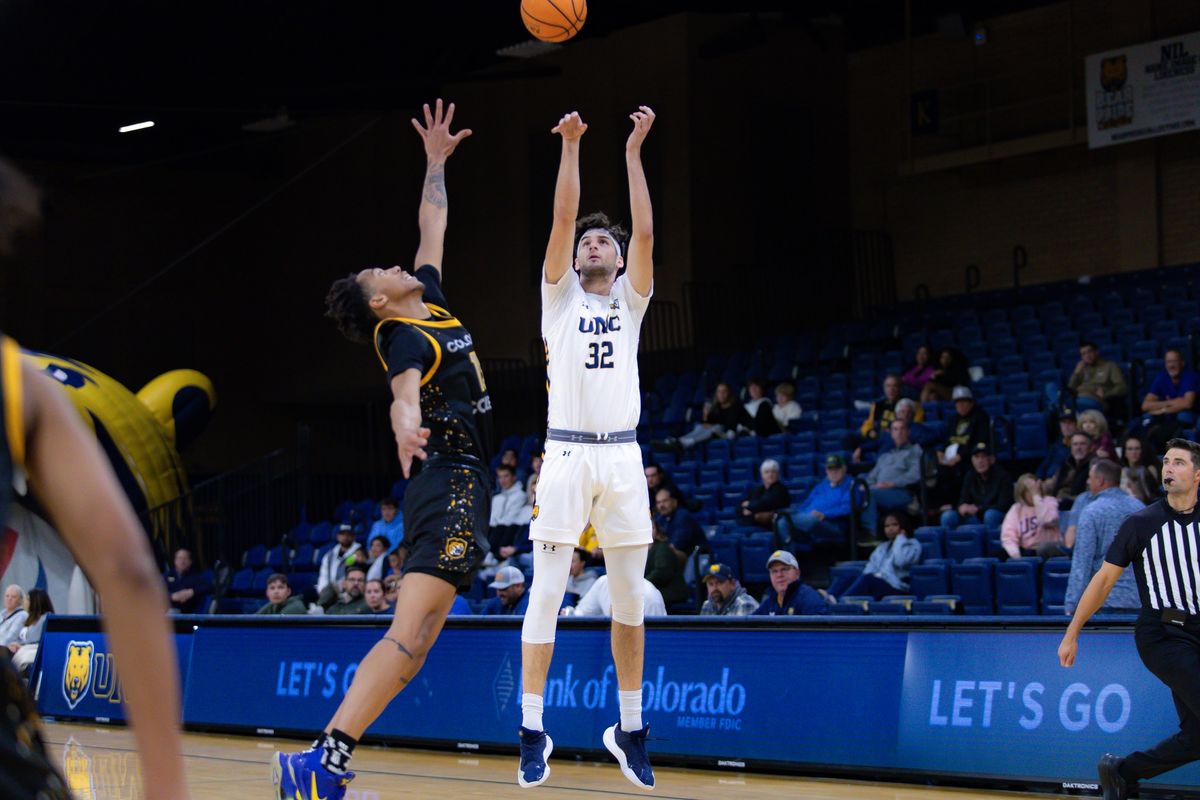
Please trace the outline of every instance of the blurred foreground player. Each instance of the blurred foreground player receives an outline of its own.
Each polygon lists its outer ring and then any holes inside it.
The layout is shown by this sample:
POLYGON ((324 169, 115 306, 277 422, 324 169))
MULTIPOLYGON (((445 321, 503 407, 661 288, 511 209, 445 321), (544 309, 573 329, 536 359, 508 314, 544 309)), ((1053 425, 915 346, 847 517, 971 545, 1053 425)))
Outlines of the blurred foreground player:
POLYGON ((1200 585, 1192 577, 1200 574, 1200 515, 1197 511, 1197 487, 1200 480, 1200 444, 1181 439, 1171 439, 1163 460, 1162 483, 1166 496, 1129 516, 1121 525, 1101 567, 1086 588, 1058 650, 1061 666, 1071 667, 1076 657, 1080 628, 1102 606, 1125 568, 1132 564, 1142 607, 1135 626, 1135 644, 1145 667, 1170 688, 1180 721, 1180 731, 1147 750, 1135 752, 1123 758, 1106 753, 1098 765, 1104 800, 1124 800, 1141 779, 1151 778, 1200 758, 1200 614, 1200 585))
MULTIPOLYGON (((105 631, 114 654, 142 763, 147 798, 187 799, 180 736, 180 693, 175 651, 167 618, 167 599, 146 537, 95 439, 51 380, 20 360, 18 344, 0 333, 0 521, 6 519, 15 481, 24 476, 103 600, 105 631)), ((0 660, 0 704, 9 711, 0 717, 0 798, 69 798, 65 783, 46 758, 34 702, 6 658, 0 660)), ((14 232, 37 218, 38 196, 22 175, 0 160, 0 256, 8 252, 14 232)))
POLYGON ((358 739, 419 670, 442 629, 459 587, 469 586, 486 552, 491 489, 487 475, 491 437, 491 403, 470 333, 446 309, 440 278, 447 210, 444 163, 469 130, 449 134, 454 104, 444 112, 440 99, 433 113, 424 106, 425 125, 412 121, 425 143, 427 170, 419 212, 420 242, 412 273, 399 268, 367 269, 334 282, 328 296, 328 312, 348 339, 373 342, 394 394, 391 417, 404 476, 413 476, 404 495, 405 540, 409 550, 390 628, 361 662, 346 697, 313 746, 300 754, 275 754, 272 772, 281 800, 340 800, 353 776, 347 768, 358 739))

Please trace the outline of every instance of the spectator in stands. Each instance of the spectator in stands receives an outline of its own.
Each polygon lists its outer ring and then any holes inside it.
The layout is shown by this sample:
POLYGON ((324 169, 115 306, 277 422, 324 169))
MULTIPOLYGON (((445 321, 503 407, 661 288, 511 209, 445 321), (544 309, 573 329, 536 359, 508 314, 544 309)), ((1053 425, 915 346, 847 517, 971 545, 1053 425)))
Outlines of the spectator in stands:
POLYGON ((346 567, 342 584, 342 589, 335 603, 326 609, 325 614, 330 615, 349 615, 369 613, 363 596, 365 588, 366 576, 366 568, 361 564, 355 563, 346 567))
POLYGON ((793 384, 784 382, 777 385, 775 391, 775 404, 772 409, 772 413, 780 431, 786 431, 791 423, 801 417, 802 409, 800 405, 795 399, 795 388, 793 384))
POLYGON ((1163 450, 1167 441, 1175 436, 1184 428, 1195 423, 1196 400, 1200 390, 1200 375, 1186 366, 1182 352, 1173 348, 1164 353, 1164 370, 1156 376, 1141 404, 1142 418, 1131 426, 1131 433, 1140 434, 1159 451, 1163 450))
POLYGON ((1116 451, 1113 439, 1110 433, 1107 420, 1103 412, 1093 409, 1080 412, 1077 417, 1079 428, 1093 438, 1093 451, 1096 458, 1115 459, 1116 451))
POLYGON ((678 499, 680 493, 669 474, 664 471, 660 465, 655 462, 651 461, 644 468, 651 507, 657 503, 657 496, 660 489, 665 489, 678 499))
POLYGON ((1151 447, 1141 439, 1135 436, 1128 436, 1124 443, 1121 462, 1122 470, 1120 488, 1144 504, 1152 502, 1161 495, 1161 483, 1157 455, 1151 447))
POLYGON ((18 584, 11 584, 4 590, 4 608, 0 624, 0 645, 6 646, 16 640, 20 630, 25 624, 28 614, 25 608, 26 597, 23 589, 18 584))
POLYGON ((914 363, 900 376, 903 386, 902 391, 914 398, 919 398, 925 386, 934 374, 934 367, 931 362, 931 351, 927 345, 920 345, 917 349, 914 356, 914 363))
POLYGON ((317 604, 327 609, 338 600, 338 595, 343 591, 345 575, 347 566, 355 561, 363 547, 355 540, 353 528, 349 523, 341 523, 336 533, 336 545, 321 559, 316 588, 318 596, 317 604))
POLYGON ((893 449, 880 455, 878 460, 865 479, 870 489, 870 503, 863 520, 873 534, 878 510, 888 511, 906 509, 913 499, 910 489, 921 480, 921 447, 910 443, 908 423, 896 418, 891 424, 891 434, 894 444, 893 449))
POLYGON ((363 597, 369 613, 379 615, 392 613, 395 609, 387 602, 385 588, 381 580, 375 579, 368 579, 365 584, 363 597))
POLYGON ((47 615, 54 612, 53 604, 47 592, 40 588, 34 588, 29 591, 27 600, 28 615, 15 641, 7 646, 12 656, 12 665, 24 676, 32 666, 37 654, 38 648, 46 622, 47 615))
POLYGON ((944 348, 939 354, 938 365, 923 388, 919 399, 923 403, 931 401, 950 399, 954 388, 960 386, 964 386, 970 383, 970 375, 966 358, 961 351, 954 348, 944 348))
POLYGON ((1098 497, 1103 488, 1100 483, 1096 471, 1092 468, 1100 459, 1093 454, 1093 458, 1088 470, 1085 490, 1076 497, 1069 511, 1064 512, 1060 517, 1060 524, 1064 529, 1063 542, 1064 554, 1069 554, 1075 543, 1077 531, 1078 520, 1091 502, 1098 497))
POLYGON ((658 525, 653 525, 653 540, 648 553, 644 577, 657 587, 668 607, 687 599, 688 589, 683 577, 684 565, 676 556, 676 551, 672 548, 666 531, 658 525))
POLYGON ((745 413, 742 418, 739 428, 739 432, 747 432, 759 436, 769 436, 779 431, 772 411, 773 407, 771 401, 767 396, 767 385, 764 379, 754 378, 749 383, 747 387, 748 398, 743 405, 745 413))
POLYGON ((939 461, 943 466, 956 468, 960 476, 965 474, 967 458, 979 442, 990 442, 990 418, 986 411, 976 404, 972 390, 963 384, 953 389, 952 394, 956 415, 949 421, 950 431, 945 449, 939 452, 939 461))
POLYGON ((760 466, 761 483, 754 486, 749 490, 747 499, 742 501, 739 508, 739 518, 743 523, 756 525, 771 531, 774 527, 774 519, 777 513, 787 509, 791 502, 790 492, 780 481, 781 466, 775 459, 765 459, 760 466))
POLYGON ((385 535, 378 535, 370 539, 368 551, 364 564, 368 569, 367 580, 381 580, 388 565, 387 555, 391 547, 391 543, 385 535))
MULTIPOLYGON (((1144 508, 1141 502, 1120 490, 1119 485, 1121 467, 1110 459, 1099 459, 1092 464, 1090 470, 1096 497, 1080 515, 1072 559, 1071 570, 1065 595, 1065 613, 1072 616, 1087 584, 1103 564, 1109 548, 1126 518, 1144 508)), ((1108 596, 1103 610, 1109 613, 1137 613, 1142 609, 1132 565, 1126 567, 1108 596)))
POLYGON ((767 564, 770 577, 771 589, 753 614, 762 616, 789 615, 828 615, 829 605, 822 595, 811 587, 801 582, 801 575, 798 561, 792 553, 782 550, 777 550, 770 555, 767 564))
POLYGON ((745 409, 736 400, 734 393, 729 385, 722 382, 717 385, 713 399, 704 405, 702 422, 694 427, 692 431, 677 438, 670 437, 660 443, 679 451, 693 447, 714 437, 735 437, 738 425, 745 419, 745 409))
POLYGON ((701 552, 710 553, 711 549, 706 536, 697 521, 686 509, 682 508, 674 495, 667 489, 659 488, 655 500, 657 515, 654 524, 665 532, 669 546, 673 550, 677 560, 681 564, 685 563, 695 549, 699 548, 701 552))
MULTIPOLYGON (((611 597, 608 587, 608 575, 601 575, 574 608, 567 606, 559 614, 583 617, 611 617, 611 597)), ((644 606, 644 616, 649 617, 659 617, 667 615, 666 605, 660 592, 651 582, 643 578, 644 606)))
POLYGON ((1057 498, 1043 495, 1041 491, 1041 484, 1034 475, 1027 473, 1019 477, 1014 488, 1015 501, 1009 509, 1001 526, 1001 545, 1010 558, 1035 555, 1046 557, 1060 553, 1062 542, 1057 498))
POLYGON ((898 511, 885 515, 883 529, 885 540, 876 546, 862 572, 856 577, 840 577, 829 586, 828 594, 835 597, 852 596, 869 596, 877 600, 889 595, 907 593, 909 588, 908 580, 910 567, 921 559, 922 546, 912 535, 912 526, 906 514, 898 511))
POLYGON ((1049 444, 1047 454, 1034 473, 1038 479, 1043 481, 1047 480, 1055 475, 1070 455, 1070 440, 1078 429, 1075 411, 1069 407, 1063 407, 1058 415, 1058 422, 1060 437, 1049 444))
MULTIPOLYGON (((902 398, 896 403, 895 416, 909 424, 909 439, 913 443, 921 446, 923 450, 930 446, 934 446, 939 438, 939 430, 925 422, 915 422, 916 412, 919 407, 915 401, 909 398, 902 398)), ((890 435, 881 439, 879 443, 879 452, 883 453, 893 448, 894 444, 890 435)))
POLYGON ((301 598, 292 596, 287 576, 281 573, 273 573, 268 579, 266 590, 267 603, 257 610, 256 615, 306 615, 306 606, 301 598))
POLYGON ((510 615, 523 616, 528 606, 529 598, 526 590, 524 574, 516 566, 505 566, 498 570, 493 581, 489 584, 489 588, 496 590, 496 596, 488 600, 483 609, 482 614, 487 615, 510 615))
POLYGON ((492 566, 532 549, 528 541, 528 525, 532 517, 533 508, 529 503, 522 484, 517 480, 515 468, 502 462, 496 469, 498 491, 493 495, 488 536, 490 550, 484 566, 492 566))
POLYGON ((831 454, 826 457, 825 466, 826 479, 815 486, 799 507, 790 514, 785 512, 777 515, 775 530, 780 541, 785 547, 795 540, 797 531, 801 534, 800 539, 805 540, 812 538, 828 541, 841 539, 846 533, 851 510, 850 488, 852 483, 847 478, 848 471, 844 460, 839 454, 831 454))
POLYGON ((1091 437, 1083 431, 1078 431, 1071 437, 1071 454, 1053 478, 1043 482, 1043 493, 1058 498, 1060 512, 1071 508, 1076 497, 1086 490, 1087 475, 1093 458, 1093 443, 1091 437))
POLYGON ((397 573, 386 576, 383 580, 385 602, 394 608, 402 579, 402 574, 397 573))
POLYGON ((1068 382, 1068 388, 1075 396, 1077 410, 1095 409, 1110 413, 1117 410, 1127 390, 1126 380, 1119 366, 1114 362, 1100 357, 1098 345, 1086 340, 1080 346, 1080 358, 1068 382), (1115 402, 1118 407, 1113 408, 1115 402))
POLYGON ((510 467, 515 475, 518 469, 518 454, 516 450, 512 448, 506 448, 501 454, 499 464, 510 467))
POLYGON ((596 571, 586 567, 590 556, 589 552, 581 547, 575 547, 573 554, 565 593, 575 595, 577 599, 585 595, 598 578, 596 571))
POLYGON ((971 452, 971 469, 964 478, 957 507, 946 511, 941 516, 941 525, 948 528, 955 528, 965 523, 986 525, 990 528, 999 528, 1013 502, 1013 481, 1001 465, 997 465, 995 456, 987 442, 982 441, 976 443, 971 452))
POLYGON ((180 548, 174 553, 173 568, 167 572, 165 578, 173 612, 187 614, 204 612, 200 605, 212 591, 212 581, 200 570, 194 567, 191 551, 187 548, 180 548))
MULTIPOLYGON (((883 381, 883 395, 871 403, 868 415, 856 433, 848 434, 845 443, 846 449, 853 449, 852 458, 853 463, 861 463, 863 450, 875 450, 879 448, 881 439, 886 438, 890 430, 891 421, 896 418, 896 407, 901 398, 901 381, 899 376, 890 373, 883 381)), ((923 420, 923 410, 916 405, 914 421, 923 420)))
POLYGON ((745 616, 753 614, 760 604, 752 598, 735 578, 729 566, 717 563, 712 563, 702 577, 708 596, 701 609, 701 615, 731 616, 745 616))
POLYGON ((382 536, 388 543, 388 549, 402 541, 403 537, 403 521, 398 512, 398 501, 391 496, 383 498, 380 502, 380 518, 374 522, 368 534, 368 541, 373 542, 375 538, 382 536))

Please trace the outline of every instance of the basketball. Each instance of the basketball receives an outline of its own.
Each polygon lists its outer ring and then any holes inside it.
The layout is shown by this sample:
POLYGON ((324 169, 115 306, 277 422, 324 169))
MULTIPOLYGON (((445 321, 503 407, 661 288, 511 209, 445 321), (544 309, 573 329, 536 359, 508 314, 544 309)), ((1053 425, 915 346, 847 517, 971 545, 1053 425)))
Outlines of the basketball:
POLYGON ((534 37, 542 41, 556 43, 567 41, 578 33, 586 20, 587 12, 586 0, 521 0, 521 16, 526 27, 534 37))

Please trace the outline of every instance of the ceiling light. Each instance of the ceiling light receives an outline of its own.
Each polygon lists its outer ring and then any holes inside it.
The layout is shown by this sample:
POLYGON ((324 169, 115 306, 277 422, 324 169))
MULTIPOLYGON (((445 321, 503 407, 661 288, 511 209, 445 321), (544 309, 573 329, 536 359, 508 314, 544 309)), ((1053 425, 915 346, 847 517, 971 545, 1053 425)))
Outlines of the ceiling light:
POLYGON ((120 133, 126 133, 149 128, 153 127, 156 124, 152 121, 144 121, 124 126, 123 126, 118 129, 120 133))

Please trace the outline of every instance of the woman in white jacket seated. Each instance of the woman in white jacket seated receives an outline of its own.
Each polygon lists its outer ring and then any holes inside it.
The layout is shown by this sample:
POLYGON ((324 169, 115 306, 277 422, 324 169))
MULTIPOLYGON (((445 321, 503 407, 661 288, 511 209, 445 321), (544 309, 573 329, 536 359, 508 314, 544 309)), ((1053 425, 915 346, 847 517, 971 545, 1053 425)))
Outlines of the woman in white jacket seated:
POLYGON ((14 666, 22 675, 26 674, 34 662, 48 615, 54 611, 52 601, 44 589, 34 588, 27 595, 28 615, 23 626, 18 633, 17 641, 8 644, 14 666))

